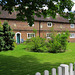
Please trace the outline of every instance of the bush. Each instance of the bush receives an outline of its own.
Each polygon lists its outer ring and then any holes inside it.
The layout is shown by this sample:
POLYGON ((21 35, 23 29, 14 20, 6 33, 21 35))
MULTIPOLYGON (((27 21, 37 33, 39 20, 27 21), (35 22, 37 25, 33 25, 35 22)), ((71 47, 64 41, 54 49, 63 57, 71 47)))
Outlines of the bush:
POLYGON ((12 30, 10 26, 9 26, 7 21, 5 21, 3 25, 3 31, 4 35, 3 33, 5 43, 4 47, 5 49, 3 50, 9 50, 13 49, 12 43, 13 45, 14 39, 13 38, 15 34, 14 35, 14 31, 13 33, 12 30))
POLYGON ((63 31, 61 34, 57 34, 56 37, 53 33, 50 40, 49 38, 47 45, 48 49, 48 51, 52 53, 65 52, 68 41, 67 41, 69 34, 69 32, 67 30, 64 34, 63 31))
POLYGON ((1 21, 0 24, 0 51, 4 50, 4 46, 5 44, 3 34, 4 34, 3 31, 3 26, 1 25, 1 21))
POLYGON ((27 40, 25 46, 26 49, 30 51, 39 52, 47 52, 48 49, 47 48, 45 44, 45 39, 40 37, 34 37, 32 38, 27 40))
POLYGON ((59 37, 60 40, 59 41, 61 45, 61 51, 65 52, 68 41, 69 40, 67 40, 69 36, 69 32, 67 30, 64 34, 62 31, 60 38, 59 37))
POLYGON ((51 39, 46 40, 46 39, 39 37, 34 37, 30 39, 27 39, 26 43, 25 41, 25 49, 30 50, 28 51, 41 52, 49 52, 54 53, 65 52, 68 41, 67 41, 69 34, 68 30, 67 32, 63 33, 63 32, 59 35, 58 33, 56 36, 55 32, 51 34, 51 39))
POLYGON ((3 51, 4 50, 5 40, 4 42, 3 37, 0 37, 0 51, 3 51))
POLYGON ((48 51, 49 52, 54 53, 58 53, 61 49, 61 45, 58 41, 54 40, 55 41, 49 40, 48 45, 47 43, 48 51))
POLYGON ((0 21, 0 51, 4 50, 7 51, 5 50, 10 50, 14 48, 16 46, 13 45, 14 41, 14 39, 13 38, 15 34, 13 33, 11 27, 9 26, 7 21, 6 20, 2 26, 0 21))
POLYGON ((13 42, 12 47, 13 50, 17 45, 15 42, 13 42))

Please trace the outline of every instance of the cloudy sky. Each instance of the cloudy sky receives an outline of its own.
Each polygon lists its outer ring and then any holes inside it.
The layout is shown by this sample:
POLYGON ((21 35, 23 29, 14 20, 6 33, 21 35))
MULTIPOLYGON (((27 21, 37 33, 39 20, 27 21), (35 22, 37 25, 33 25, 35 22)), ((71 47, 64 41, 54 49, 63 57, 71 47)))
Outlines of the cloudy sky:
MULTIPOLYGON (((72 11, 75 11, 75 5, 74 3, 74 7, 73 5, 72 11)), ((74 2, 75 3, 75 0, 71 0, 74 2)))
MULTIPOLYGON (((74 5, 71 11, 73 11, 71 12, 75 11, 75 4, 74 5)), ((48 9, 46 5, 43 9, 48 9)), ((68 12, 68 10, 66 9, 63 11, 68 12)), ((75 0, 71 0, 74 2, 75 3, 75 1, 75 0)))

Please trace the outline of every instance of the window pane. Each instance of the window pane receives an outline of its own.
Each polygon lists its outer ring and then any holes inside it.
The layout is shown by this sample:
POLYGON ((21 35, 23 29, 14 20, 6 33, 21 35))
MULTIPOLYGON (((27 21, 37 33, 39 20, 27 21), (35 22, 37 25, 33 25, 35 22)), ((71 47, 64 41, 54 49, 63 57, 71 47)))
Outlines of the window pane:
POLYGON ((72 27, 70 28, 74 28, 74 24, 69 25, 72 27))
POLYGON ((51 37, 51 33, 47 33, 47 38, 50 38, 51 37))
POLYGON ((75 34, 73 33, 71 33, 70 36, 70 38, 75 38, 75 34))
POLYGON ((52 27, 52 23, 51 22, 47 22, 47 26, 50 27, 52 27))
POLYGON ((28 33, 28 38, 35 37, 35 34, 31 33, 28 33))

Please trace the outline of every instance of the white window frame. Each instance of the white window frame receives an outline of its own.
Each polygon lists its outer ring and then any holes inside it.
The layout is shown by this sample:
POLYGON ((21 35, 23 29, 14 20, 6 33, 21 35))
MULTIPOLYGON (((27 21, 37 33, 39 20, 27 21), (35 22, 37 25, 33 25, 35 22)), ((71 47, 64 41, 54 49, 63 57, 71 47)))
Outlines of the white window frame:
POLYGON ((74 24, 71 24, 70 25, 71 28, 75 28, 74 27, 74 24), (73 25, 73 27, 71 26, 72 25, 73 25))
POLYGON ((32 26, 34 27, 34 23, 32 26))
POLYGON ((50 33, 46 33, 46 37, 48 38, 52 38, 51 37, 47 37, 47 34, 52 34, 50 33))
POLYGON ((75 37, 75 33, 71 33, 70 34, 70 38, 75 38, 75 37), (74 36, 71 36, 73 34, 74 36))
POLYGON ((27 33, 27 39, 29 39, 33 37, 28 37, 28 34, 34 34, 34 38, 35 37, 35 33, 27 33))
MULTIPOLYGON (((34 27, 34 24, 32 24, 32 27, 34 27)), ((29 22, 28 25, 29 27, 29 22)))
POLYGON ((47 22, 47 27, 52 27, 52 22, 47 22), (49 23, 51 23, 51 26, 48 26, 49 23))

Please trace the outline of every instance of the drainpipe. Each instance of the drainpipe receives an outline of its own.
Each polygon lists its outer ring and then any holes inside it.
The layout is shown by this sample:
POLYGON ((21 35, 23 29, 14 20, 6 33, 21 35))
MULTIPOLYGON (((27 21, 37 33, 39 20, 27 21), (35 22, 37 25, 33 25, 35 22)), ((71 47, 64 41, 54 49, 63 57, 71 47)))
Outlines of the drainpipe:
POLYGON ((39 38, 40 36, 40 26, 41 22, 39 20, 39 38))

